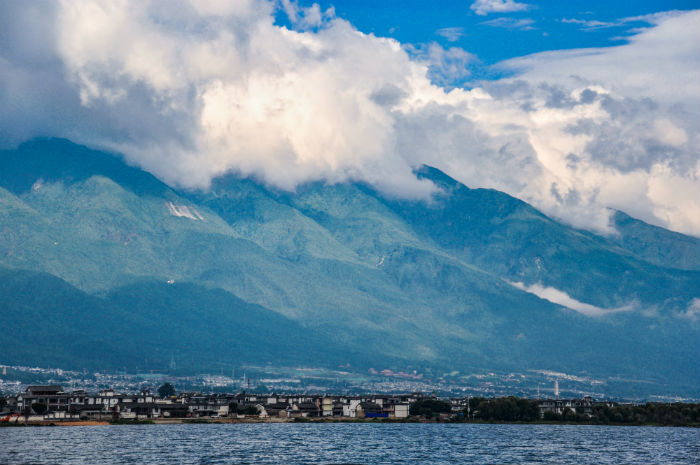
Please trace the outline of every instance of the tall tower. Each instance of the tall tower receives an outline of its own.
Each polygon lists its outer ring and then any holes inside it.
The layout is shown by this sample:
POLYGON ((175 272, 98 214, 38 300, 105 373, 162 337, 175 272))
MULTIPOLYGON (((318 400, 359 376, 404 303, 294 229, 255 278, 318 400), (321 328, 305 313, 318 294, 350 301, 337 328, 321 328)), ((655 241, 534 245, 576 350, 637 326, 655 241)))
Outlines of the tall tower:
POLYGON ((559 396, 559 389, 558 378, 554 383, 554 393, 556 398, 560 397, 559 396))

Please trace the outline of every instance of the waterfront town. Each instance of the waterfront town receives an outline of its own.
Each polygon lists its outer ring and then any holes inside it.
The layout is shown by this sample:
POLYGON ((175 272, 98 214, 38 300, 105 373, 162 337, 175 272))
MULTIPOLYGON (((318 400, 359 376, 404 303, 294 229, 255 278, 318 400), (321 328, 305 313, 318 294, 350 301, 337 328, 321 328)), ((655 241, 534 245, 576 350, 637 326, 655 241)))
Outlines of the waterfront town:
MULTIPOLYGON (((470 414, 470 397, 439 399, 434 396, 420 393, 364 396, 251 394, 244 392, 233 394, 205 394, 193 392, 182 392, 175 394, 173 386, 166 382, 154 393, 147 389, 137 393, 125 394, 116 392, 112 389, 104 389, 92 394, 80 389, 67 392, 59 385, 33 385, 26 387, 25 391, 16 395, 3 397, 0 401, 0 422, 32 422, 37 423, 71 421, 95 421, 178 419, 221 419, 250 420, 311 418, 344 419, 405 419, 416 413, 412 407, 419 405, 428 407, 420 415, 441 420, 447 420, 470 414)), ((614 406, 611 402, 596 402, 589 398, 576 399, 547 399, 537 401, 539 417, 544 418, 549 411, 559 415, 567 410, 580 415, 591 415, 593 407, 600 405, 614 406)))
POLYGON ((227 377, 223 373, 181 376, 153 372, 139 374, 65 371, 61 369, 2 365, 0 369, 0 426, 136 423, 189 423, 324 421, 412 421, 563 422, 609 424, 645 424, 700 426, 700 403, 695 399, 669 398, 616 399, 579 390, 591 381, 562 373, 541 371, 534 374, 480 377, 477 384, 462 386, 427 380, 421 375, 371 370, 364 376, 350 377, 341 371, 306 368, 267 367, 265 371, 250 365, 227 377), (534 381, 533 375, 541 377, 534 388, 523 389, 523 381, 534 381), (560 381, 567 387, 560 391, 560 381), (344 374, 348 382, 339 381, 344 374))

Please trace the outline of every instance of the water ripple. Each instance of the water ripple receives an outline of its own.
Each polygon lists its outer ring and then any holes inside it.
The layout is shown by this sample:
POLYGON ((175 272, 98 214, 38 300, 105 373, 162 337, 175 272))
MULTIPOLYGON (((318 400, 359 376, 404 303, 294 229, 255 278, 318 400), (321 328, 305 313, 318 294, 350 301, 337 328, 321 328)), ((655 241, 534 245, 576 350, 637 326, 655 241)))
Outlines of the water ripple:
POLYGON ((700 463, 700 440, 697 429, 685 428, 586 426, 568 425, 480 425, 458 424, 219 424, 4 428, 0 429, 0 463, 15 464, 339 464, 448 464, 461 463, 484 464, 494 463, 563 464, 694 464, 700 463))

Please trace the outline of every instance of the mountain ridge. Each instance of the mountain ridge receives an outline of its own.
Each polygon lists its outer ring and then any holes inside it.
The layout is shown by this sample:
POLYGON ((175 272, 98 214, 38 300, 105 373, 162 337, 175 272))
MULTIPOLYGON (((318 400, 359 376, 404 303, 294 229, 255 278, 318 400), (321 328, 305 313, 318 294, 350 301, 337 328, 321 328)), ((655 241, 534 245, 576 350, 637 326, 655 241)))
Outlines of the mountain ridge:
MULTIPOLYGON (((324 360, 322 344, 315 350, 318 363, 349 362, 359 367, 383 362, 397 370, 435 367, 551 369, 607 376, 640 376, 663 390, 670 379, 689 391, 698 385, 698 325, 682 316, 697 295, 700 269, 690 269, 690 257, 673 267, 672 260, 700 247, 700 241, 643 224, 621 220, 622 228, 631 231, 632 242, 600 236, 556 222, 526 203, 498 191, 466 187, 435 168, 421 167, 416 173, 442 188, 430 203, 388 198, 366 185, 309 183, 292 192, 278 191, 232 174, 213 181, 209 191, 184 191, 171 188, 116 156, 49 139, 21 145, 17 150, 0 152, 0 267, 58 276, 87 301, 95 297, 119 308, 137 308, 154 318, 174 305, 163 296, 187 288, 220 309, 229 298, 233 309, 255 304, 289 321, 291 334, 318 334, 318 341, 353 355, 324 360), (606 309, 628 306, 627 312, 591 317, 566 307, 565 301, 524 291, 536 284, 556 290, 580 302, 606 309), (80 164, 81 157, 92 160, 77 167, 61 166, 57 159, 80 164), (652 247, 641 248, 647 238, 652 247)), ((206 314, 193 299, 177 311, 187 317, 206 314)), ((212 329, 213 342, 223 348, 234 333, 212 329)), ((295 358, 297 346, 290 341, 288 359, 313 363, 314 356, 295 358)), ((217 365, 202 354, 199 367, 217 365)), ((176 344, 174 330, 161 344, 176 344)), ((37 312, 49 312, 46 302, 37 312)))

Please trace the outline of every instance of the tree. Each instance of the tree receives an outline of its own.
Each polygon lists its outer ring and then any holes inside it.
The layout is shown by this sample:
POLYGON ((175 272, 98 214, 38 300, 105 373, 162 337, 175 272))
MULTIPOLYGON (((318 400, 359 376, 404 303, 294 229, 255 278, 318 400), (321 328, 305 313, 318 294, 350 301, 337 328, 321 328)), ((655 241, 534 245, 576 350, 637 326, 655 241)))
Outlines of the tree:
POLYGON ((571 409, 567 407, 563 409, 562 416, 562 420, 565 421, 575 421, 576 417, 576 416, 575 412, 571 409))
POLYGON ((238 403, 233 401, 229 403, 229 414, 237 414, 239 413, 238 408, 238 403))
POLYGON ((47 408, 46 404, 40 402, 32 404, 32 409, 36 414, 41 415, 46 412, 47 408))
POLYGON ((491 399, 477 398, 472 400, 472 408, 476 418, 487 421, 526 421, 526 422, 538 420, 540 417, 539 407, 536 401, 509 396, 511 397, 506 397, 491 399))
POLYGON ((168 397, 175 395, 175 388, 171 383, 167 382, 166 382, 157 389, 159 396, 163 398, 168 397))
POLYGON ((424 416, 431 419, 434 415, 442 413, 451 413, 451 405, 447 402, 431 399, 426 399, 424 400, 418 400, 412 404, 409 411, 410 415, 417 416, 424 416))
POLYGON ((253 405, 249 405, 239 404, 235 401, 229 402, 229 414, 257 415, 259 414, 258 409, 253 405))
POLYGON ((252 406, 248 406, 243 409, 242 412, 245 415, 258 415, 259 413, 258 409, 254 406, 250 405, 252 406))

